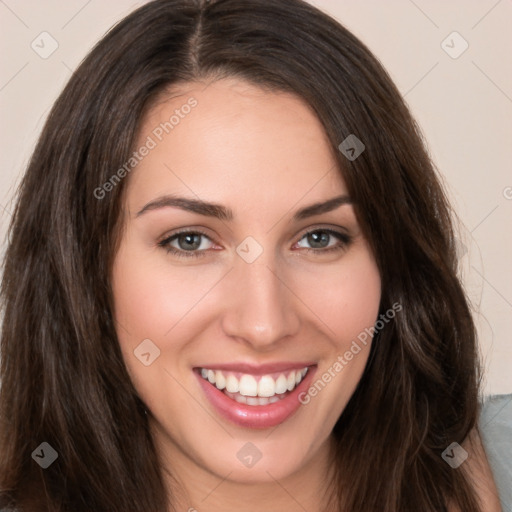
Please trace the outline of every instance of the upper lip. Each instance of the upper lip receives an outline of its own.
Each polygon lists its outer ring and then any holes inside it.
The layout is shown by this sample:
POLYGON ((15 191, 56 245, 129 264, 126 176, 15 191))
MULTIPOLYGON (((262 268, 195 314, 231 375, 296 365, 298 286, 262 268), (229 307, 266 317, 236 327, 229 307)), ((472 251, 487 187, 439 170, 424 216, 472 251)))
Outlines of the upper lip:
POLYGON ((232 372, 237 372, 254 375, 265 375, 271 373, 282 372, 301 369, 317 364, 306 360, 306 362, 277 362, 261 364, 243 363, 231 363, 211 364, 207 364, 196 367, 200 368, 232 372))

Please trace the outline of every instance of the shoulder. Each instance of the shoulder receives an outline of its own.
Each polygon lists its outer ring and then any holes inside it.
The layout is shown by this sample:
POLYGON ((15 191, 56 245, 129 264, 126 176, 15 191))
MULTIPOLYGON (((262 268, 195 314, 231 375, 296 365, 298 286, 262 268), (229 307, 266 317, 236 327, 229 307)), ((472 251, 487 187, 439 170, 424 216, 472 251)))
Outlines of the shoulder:
MULTIPOLYGON (((464 463, 464 469, 470 480, 475 490, 478 499, 481 505, 482 512, 502 512, 500 501, 497 488, 495 484, 493 474, 486 455, 478 430, 475 428, 471 432, 461 446, 467 451, 468 457, 464 463)), ((456 504, 449 507, 449 512, 463 512, 456 504)))
MULTIPOLYGON (((499 496, 494 477, 482 440, 481 433, 478 428, 474 428, 461 445, 469 455, 464 463, 464 469, 473 485, 479 500, 482 506, 482 512, 502 512, 499 496)), ((462 512, 454 507, 450 512, 462 512)))
POLYGON ((479 431, 482 444, 490 467, 503 509, 512 511, 512 487, 510 483, 512 472, 512 393, 508 394, 488 396, 484 398, 479 419, 479 431))

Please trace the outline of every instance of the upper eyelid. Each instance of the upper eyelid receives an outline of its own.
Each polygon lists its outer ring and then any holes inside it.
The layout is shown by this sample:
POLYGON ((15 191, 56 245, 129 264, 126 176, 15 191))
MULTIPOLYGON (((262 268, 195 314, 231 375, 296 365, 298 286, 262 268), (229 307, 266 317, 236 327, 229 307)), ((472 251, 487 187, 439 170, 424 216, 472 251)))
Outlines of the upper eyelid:
POLYGON ((166 234, 161 237, 160 236, 159 242, 166 241, 176 237, 183 234, 199 234, 208 238, 213 241, 214 241, 212 237, 200 228, 185 228, 181 230, 179 230, 170 234, 166 234))

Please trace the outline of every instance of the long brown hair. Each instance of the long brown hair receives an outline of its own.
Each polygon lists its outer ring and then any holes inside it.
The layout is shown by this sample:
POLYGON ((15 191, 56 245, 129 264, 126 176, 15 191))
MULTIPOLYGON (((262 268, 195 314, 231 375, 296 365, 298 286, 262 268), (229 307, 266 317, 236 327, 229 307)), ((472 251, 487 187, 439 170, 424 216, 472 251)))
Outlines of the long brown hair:
POLYGON ((440 456, 451 442, 462 442, 477 422, 479 373, 474 325, 457 273, 454 237, 449 207, 417 127, 391 79, 367 48, 335 20, 301 0, 157 0, 142 6, 110 30, 79 66, 53 107, 20 187, 10 230, 1 290, 4 316, 1 341, 0 440, 0 505, 33 511, 162 512, 170 506, 141 401, 124 367, 113 319, 110 274, 120 235, 120 210, 126 179, 98 200, 97 190, 129 159, 142 116, 160 92, 180 82, 236 76, 271 90, 293 92, 313 107, 327 133, 360 222, 376 257, 382 280, 381 312, 398 302, 404 308, 386 328, 376 334, 364 375, 333 431, 339 448, 332 458, 336 469, 332 487, 337 509, 353 512, 446 511, 450 502, 466 512, 481 510, 463 466, 455 471, 440 456), (365 143, 365 152, 350 162, 336 147, 352 133, 365 143), (46 470, 35 463, 30 454, 44 441, 57 451, 58 459, 46 470))

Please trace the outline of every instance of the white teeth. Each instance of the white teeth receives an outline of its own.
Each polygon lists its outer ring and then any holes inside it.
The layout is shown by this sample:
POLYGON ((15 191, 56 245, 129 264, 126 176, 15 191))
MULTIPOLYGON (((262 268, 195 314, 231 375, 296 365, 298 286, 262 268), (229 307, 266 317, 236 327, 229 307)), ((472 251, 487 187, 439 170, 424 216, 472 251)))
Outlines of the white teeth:
POLYGON ((234 376, 233 375, 229 375, 226 379, 226 390, 231 393, 238 393, 239 391, 239 383, 238 379, 234 376))
POLYGON ((272 377, 266 375, 262 376, 258 384, 258 393, 257 393, 259 397, 270 397, 276 394, 276 383, 272 377))
POLYGON ((247 398, 242 395, 238 393, 237 392, 234 396, 234 398, 237 402, 247 404, 247 398))
POLYGON ((246 397, 238 393, 232 393, 226 392, 225 394, 230 398, 235 401, 246 405, 255 406, 262 406, 275 403, 283 399, 284 395, 279 396, 277 395, 269 398, 263 397, 246 397))
POLYGON ((292 391, 302 380, 308 372, 308 367, 298 370, 292 370, 288 372, 280 374, 276 379, 270 375, 265 375, 258 377, 248 374, 242 374, 239 380, 233 373, 203 368, 200 369, 201 376, 219 389, 224 391, 228 396, 233 395, 231 398, 241 403, 245 403, 249 405, 266 405, 270 403, 274 403, 283 397, 287 391, 292 391))
POLYGON ((281 374, 276 381, 275 392, 277 394, 282 394, 286 392, 287 390, 287 379, 284 374, 281 374))
POLYGON ((288 391, 292 391, 294 389, 295 385, 295 373, 293 370, 289 375, 287 381, 287 387, 288 391))
POLYGON ((220 390, 224 389, 226 386, 226 380, 224 376, 221 371, 216 371, 215 376, 215 383, 216 387, 220 390))
POLYGON ((239 382, 239 391, 241 395, 254 397, 258 395, 258 384, 256 380, 252 375, 244 374, 241 378, 239 382))

